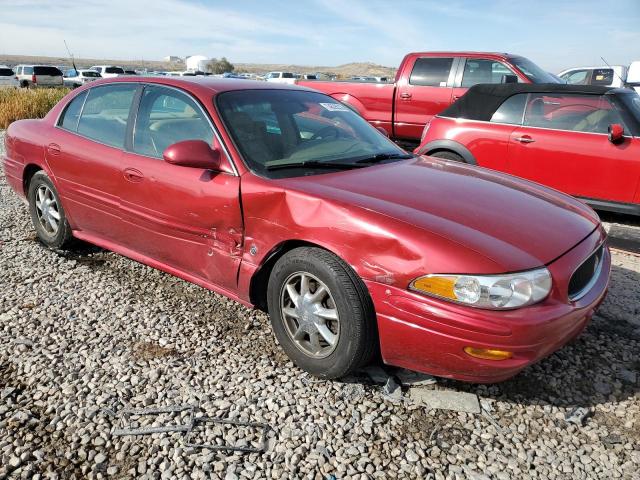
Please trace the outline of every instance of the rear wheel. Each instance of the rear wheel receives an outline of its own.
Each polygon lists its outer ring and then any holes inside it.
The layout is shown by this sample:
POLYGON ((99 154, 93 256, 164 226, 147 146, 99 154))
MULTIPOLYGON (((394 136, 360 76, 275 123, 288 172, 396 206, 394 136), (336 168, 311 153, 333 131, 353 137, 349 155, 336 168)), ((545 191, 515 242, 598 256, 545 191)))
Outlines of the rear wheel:
POLYGON ((448 160, 462 163, 466 163, 463 157, 453 152, 449 151, 443 151, 438 151, 432 154, 429 154, 429 156, 448 160))
POLYGON ((344 376, 370 361, 378 348, 374 309, 366 288, 362 281, 349 266, 333 254, 319 248, 305 247, 292 250, 277 261, 270 276, 268 288, 268 309, 276 338, 289 357, 297 366, 314 375, 325 378, 336 378, 344 376))
POLYGON ((68 222, 58 194, 55 187, 46 173, 42 171, 39 171, 34 174, 29 183, 28 194, 29 207, 31 218, 39 240, 48 247, 54 249, 60 249, 69 245, 72 239, 72 235, 70 226, 68 222))

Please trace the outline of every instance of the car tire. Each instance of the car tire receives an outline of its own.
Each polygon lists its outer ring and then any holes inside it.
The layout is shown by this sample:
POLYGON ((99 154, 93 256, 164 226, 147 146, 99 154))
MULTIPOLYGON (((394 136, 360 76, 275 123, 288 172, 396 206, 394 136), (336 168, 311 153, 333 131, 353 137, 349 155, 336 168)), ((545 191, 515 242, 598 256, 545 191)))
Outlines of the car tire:
POLYGON ((37 171, 29 181, 27 196, 29 204, 30 215, 38 238, 44 245, 52 249, 62 249, 68 247, 72 241, 72 232, 64 211, 58 192, 47 174, 43 171, 37 171))
POLYGON ((462 163, 466 163, 463 157, 453 152, 449 151, 438 151, 428 155, 429 156, 448 160, 462 163))
POLYGON ((328 251, 313 247, 302 247, 291 250, 277 261, 270 275, 267 294, 268 308, 273 329, 278 342, 289 357, 298 367, 315 376, 329 379, 343 377, 371 361, 378 348, 378 342, 375 313, 371 299, 363 282, 347 264, 328 251), (297 303, 293 301, 292 288, 297 298, 297 303), (304 287, 302 277, 306 277, 306 287, 304 287))

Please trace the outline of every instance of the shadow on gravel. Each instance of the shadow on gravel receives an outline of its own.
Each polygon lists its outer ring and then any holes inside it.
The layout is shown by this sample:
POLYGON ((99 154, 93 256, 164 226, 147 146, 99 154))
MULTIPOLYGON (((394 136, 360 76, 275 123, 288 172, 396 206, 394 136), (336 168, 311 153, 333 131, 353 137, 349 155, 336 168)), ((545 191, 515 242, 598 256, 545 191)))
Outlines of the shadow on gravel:
MULTIPOLYGON (((486 397, 522 405, 551 405, 559 407, 591 407, 608 402, 619 402, 631 398, 640 391, 640 358, 638 354, 640 343, 640 328, 622 319, 612 317, 609 312, 612 308, 601 307, 585 330, 578 338, 549 357, 529 367, 512 379, 493 385, 471 385, 453 381, 444 381, 459 390, 470 391, 486 397)), ((624 278, 627 284, 640 285, 640 273, 613 265, 612 280, 624 278)), ((635 296, 627 299, 630 308, 640 317, 640 293, 634 288, 635 296)), ((612 281, 611 289, 623 287, 612 281)))

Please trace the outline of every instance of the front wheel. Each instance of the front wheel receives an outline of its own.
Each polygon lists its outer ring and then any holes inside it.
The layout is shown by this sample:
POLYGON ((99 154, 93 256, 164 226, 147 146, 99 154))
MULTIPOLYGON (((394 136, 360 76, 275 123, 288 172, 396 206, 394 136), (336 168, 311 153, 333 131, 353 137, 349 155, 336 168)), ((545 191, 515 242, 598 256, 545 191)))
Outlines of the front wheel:
POLYGON ((273 329, 279 343, 294 363, 305 371, 322 378, 338 378, 346 375, 369 362, 378 348, 377 333, 373 305, 363 282, 348 265, 331 253, 320 248, 302 247, 290 251, 277 261, 270 276, 268 287, 268 308, 273 329))

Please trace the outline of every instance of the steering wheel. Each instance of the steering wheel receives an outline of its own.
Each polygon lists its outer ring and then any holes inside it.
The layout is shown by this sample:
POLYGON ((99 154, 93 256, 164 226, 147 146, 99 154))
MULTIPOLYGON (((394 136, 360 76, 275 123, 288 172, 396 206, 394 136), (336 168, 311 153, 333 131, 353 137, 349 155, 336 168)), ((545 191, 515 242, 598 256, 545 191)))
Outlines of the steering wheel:
POLYGON ((340 129, 332 125, 330 125, 321 129, 314 134, 309 140, 316 140, 320 138, 326 138, 331 135, 326 135, 330 132, 333 132, 333 137, 337 139, 341 136, 340 131, 340 129))

